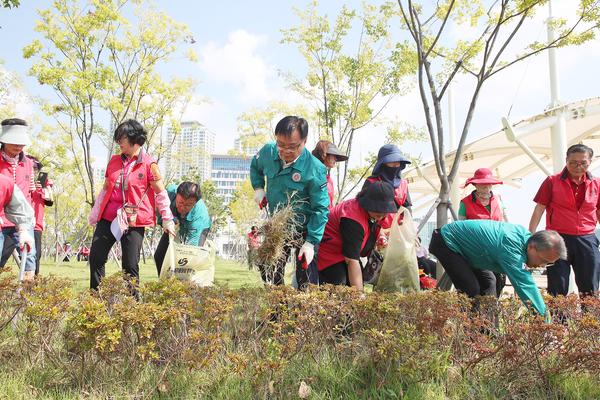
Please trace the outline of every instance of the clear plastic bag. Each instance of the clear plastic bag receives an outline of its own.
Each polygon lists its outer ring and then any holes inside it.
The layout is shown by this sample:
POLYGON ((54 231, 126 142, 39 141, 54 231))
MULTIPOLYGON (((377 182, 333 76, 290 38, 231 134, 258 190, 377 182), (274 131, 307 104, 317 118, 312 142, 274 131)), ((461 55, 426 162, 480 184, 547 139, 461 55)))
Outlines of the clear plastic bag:
POLYGON ((410 214, 406 208, 400 207, 394 218, 390 230, 390 234, 380 274, 374 290, 388 292, 411 292, 420 290, 418 266, 417 263, 415 241, 417 235, 415 227, 410 214), (404 213, 404 217, 399 224, 397 219, 404 213))

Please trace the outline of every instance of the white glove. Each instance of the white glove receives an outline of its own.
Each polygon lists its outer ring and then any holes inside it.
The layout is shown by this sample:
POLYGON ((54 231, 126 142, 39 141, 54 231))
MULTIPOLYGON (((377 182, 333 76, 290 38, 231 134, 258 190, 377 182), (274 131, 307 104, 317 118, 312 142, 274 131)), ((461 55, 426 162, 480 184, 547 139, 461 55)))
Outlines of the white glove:
POLYGON ((173 219, 169 220, 163 221, 163 232, 167 233, 172 236, 174 237, 176 235, 175 230, 175 224, 173 219))
POLYGON ((19 237, 19 249, 23 249, 26 244, 28 247, 28 251, 30 251, 33 247, 34 249, 34 238, 30 235, 28 226, 24 226, 22 227, 20 226, 18 231, 19 237))
POLYGON ((310 264, 313 260, 314 256, 314 246, 313 244, 309 242, 305 242, 301 248, 298 254, 298 259, 301 260, 303 256, 306 260, 306 264, 310 264))
POLYGON ((262 208, 261 205, 266 196, 264 189, 260 188, 254 190, 254 200, 257 205, 262 208))

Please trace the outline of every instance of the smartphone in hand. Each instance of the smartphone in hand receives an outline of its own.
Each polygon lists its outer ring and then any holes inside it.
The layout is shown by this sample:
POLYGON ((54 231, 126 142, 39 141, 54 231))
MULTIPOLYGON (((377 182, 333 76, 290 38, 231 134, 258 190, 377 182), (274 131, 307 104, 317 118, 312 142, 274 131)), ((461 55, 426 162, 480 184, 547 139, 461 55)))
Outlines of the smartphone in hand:
POLYGON ((46 172, 40 172, 38 176, 38 180, 42 188, 43 188, 47 185, 46 184, 48 177, 48 173, 46 172))

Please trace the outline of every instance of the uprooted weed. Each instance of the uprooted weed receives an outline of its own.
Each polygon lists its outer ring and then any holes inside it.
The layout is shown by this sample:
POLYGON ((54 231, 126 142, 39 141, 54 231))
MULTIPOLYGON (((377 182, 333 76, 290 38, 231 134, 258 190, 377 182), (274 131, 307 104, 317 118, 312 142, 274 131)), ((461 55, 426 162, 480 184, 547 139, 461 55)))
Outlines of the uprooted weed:
POLYGON ((600 300, 596 298, 579 299, 574 296, 547 300, 550 310, 561 317, 561 323, 544 323, 543 318, 524 312, 516 299, 480 301, 476 312, 467 297, 451 292, 426 292, 402 295, 374 293, 363 296, 350 288, 325 286, 301 292, 285 287, 231 290, 220 288, 197 288, 172 279, 141 285, 139 301, 130 295, 130 287, 120 275, 106 278, 98 291, 74 295, 68 281, 52 278, 40 278, 32 286, 19 289, 13 278, 2 272, 0 276, 0 337, 0 361, 5 375, 9 370, 44 371, 44 380, 36 390, 49 391, 67 388, 104 397, 116 388, 126 387, 132 397, 149 397, 160 394, 187 395, 176 392, 178 385, 192 385, 195 395, 223 397, 287 398, 291 391, 297 391, 301 380, 310 383, 326 397, 347 397, 331 392, 331 385, 322 380, 333 379, 338 390, 355 388, 366 393, 388 393, 392 382, 399 382, 402 390, 424 389, 432 382, 442 386, 446 397, 468 398, 477 397, 473 388, 491 384, 493 396, 515 398, 525 396, 533 390, 547 397, 556 397, 557 382, 578 374, 596 376, 600 373, 600 300), (326 375, 326 364, 349 369, 342 386, 334 374, 326 375), (226 391, 227 385, 235 381, 237 390, 226 391))

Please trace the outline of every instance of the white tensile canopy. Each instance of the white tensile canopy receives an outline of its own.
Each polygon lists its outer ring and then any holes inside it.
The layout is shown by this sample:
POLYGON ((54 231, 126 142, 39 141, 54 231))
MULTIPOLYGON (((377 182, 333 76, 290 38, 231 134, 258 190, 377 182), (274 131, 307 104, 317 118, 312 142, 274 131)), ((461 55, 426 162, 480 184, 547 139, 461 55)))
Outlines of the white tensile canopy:
MULTIPOLYGON (((583 143, 600 153, 600 98, 592 98, 560 106, 523 120, 511 126, 507 120, 503 121, 505 128, 497 132, 474 141, 465 145, 457 177, 459 186, 463 184, 467 178, 471 176, 476 169, 483 167, 491 168, 495 176, 503 180, 504 184, 519 187, 522 179, 530 174, 541 170, 547 174, 552 173, 552 153, 551 128, 557 122, 558 116, 562 114, 566 121, 567 146, 578 143, 583 143)), ((439 192, 439 179, 436 172, 435 164, 433 160, 420 165, 408 168, 403 171, 403 176, 408 182, 413 203, 427 205, 436 200, 439 192)), ((456 152, 452 151, 446 154, 446 163, 448 170, 451 168, 456 152)), ((590 170, 600 166, 600 160, 595 156, 590 170)))

